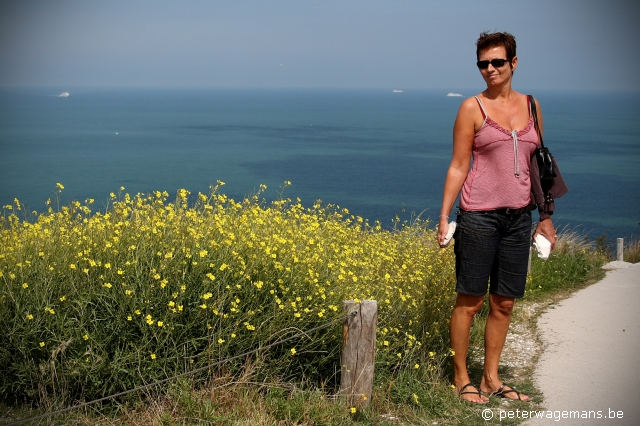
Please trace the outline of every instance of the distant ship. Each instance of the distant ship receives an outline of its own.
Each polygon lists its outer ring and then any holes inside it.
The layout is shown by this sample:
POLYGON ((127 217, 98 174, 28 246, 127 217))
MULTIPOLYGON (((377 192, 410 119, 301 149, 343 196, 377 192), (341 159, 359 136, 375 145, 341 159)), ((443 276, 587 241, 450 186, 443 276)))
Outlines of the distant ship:
POLYGON ((393 90, 393 93, 401 93, 404 91, 402 90, 393 90))
POLYGON ((62 93, 57 96, 59 97, 68 97, 70 96, 69 92, 62 92, 62 93))
POLYGON ((449 97, 462 97, 463 95, 458 93, 450 92, 446 95, 449 97))

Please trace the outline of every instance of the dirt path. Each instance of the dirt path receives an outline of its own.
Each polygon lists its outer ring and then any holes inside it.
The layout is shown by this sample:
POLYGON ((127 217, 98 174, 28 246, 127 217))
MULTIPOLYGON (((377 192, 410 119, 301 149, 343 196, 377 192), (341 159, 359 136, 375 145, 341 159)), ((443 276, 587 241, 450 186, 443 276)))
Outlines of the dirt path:
POLYGON ((544 344, 544 348, 534 372, 534 382, 544 395, 543 409, 550 411, 552 417, 528 421, 525 425, 639 425, 640 419, 640 264, 631 265, 614 262, 611 266, 618 267, 608 273, 603 280, 576 293, 569 298, 548 308, 538 321, 538 329, 544 344))

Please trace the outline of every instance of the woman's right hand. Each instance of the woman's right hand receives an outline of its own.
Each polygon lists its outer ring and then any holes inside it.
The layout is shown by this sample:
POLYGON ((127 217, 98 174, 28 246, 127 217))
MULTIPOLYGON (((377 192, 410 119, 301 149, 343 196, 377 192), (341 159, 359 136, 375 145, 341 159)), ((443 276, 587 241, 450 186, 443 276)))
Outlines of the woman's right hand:
POLYGON ((448 221, 448 217, 442 216, 441 216, 439 220, 438 231, 437 236, 438 242, 441 248, 447 247, 444 245, 444 241, 448 231, 449 225, 448 221))
POLYGON ((476 131, 481 127, 484 119, 475 98, 467 98, 461 105, 454 125, 453 140, 453 154, 451 162, 448 169, 445 181, 437 235, 439 245, 445 248, 444 241, 449 229, 449 216, 466 178, 469 172, 471 162, 474 140, 476 131))

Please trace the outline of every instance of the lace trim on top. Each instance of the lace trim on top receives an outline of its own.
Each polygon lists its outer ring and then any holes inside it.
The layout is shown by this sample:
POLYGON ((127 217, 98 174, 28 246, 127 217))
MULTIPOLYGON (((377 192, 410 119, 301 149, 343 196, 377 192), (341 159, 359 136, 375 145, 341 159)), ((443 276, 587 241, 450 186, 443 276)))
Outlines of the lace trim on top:
MULTIPOLYGON (((493 120, 490 116, 486 115, 485 122, 481 129, 477 132, 479 132, 487 125, 488 125, 504 133, 511 137, 512 133, 493 120)), ((534 124, 532 117, 530 115, 527 125, 523 129, 518 131, 516 135, 520 136, 528 132, 534 124)))
MULTIPOLYGON (((481 101, 478 96, 474 96, 477 101, 480 108, 482 112, 484 119, 483 124, 478 132, 480 132, 487 124, 504 133, 507 135, 512 136, 512 132, 506 129, 492 119, 485 110, 483 105, 481 101)), ((531 107, 530 99, 528 99, 529 120, 526 126, 521 130, 517 132, 517 136, 521 136, 530 130, 530 129, 534 124, 531 107)))

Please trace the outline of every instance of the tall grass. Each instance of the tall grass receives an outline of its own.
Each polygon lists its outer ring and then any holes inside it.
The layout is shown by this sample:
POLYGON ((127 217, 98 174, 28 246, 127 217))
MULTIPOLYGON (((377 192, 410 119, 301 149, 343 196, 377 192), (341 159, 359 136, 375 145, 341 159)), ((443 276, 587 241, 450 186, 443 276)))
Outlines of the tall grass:
MULTIPOLYGON (((396 424, 398 417, 416 425, 432 419, 441 424, 476 423, 479 418, 477 407, 463 404, 451 390, 448 374, 448 322, 454 298, 455 275, 452 248, 440 250, 428 222, 398 223, 392 230, 350 214, 347 209, 317 202, 310 207, 283 197, 269 204, 262 200, 262 191, 237 203, 219 192, 222 181, 207 194, 192 196, 184 189, 170 202, 166 191, 147 194, 112 194, 104 210, 93 210, 93 199, 58 207, 54 198, 47 213, 25 212, 18 200, 4 208, 0 221, 0 335, 0 395, 2 416, 20 406, 17 417, 25 417, 24 406, 49 410, 115 393, 221 361, 340 318, 342 300, 376 299, 379 307, 375 382, 371 407, 355 412, 332 398, 339 385, 341 328, 338 324, 241 359, 226 362, 208 371, 128 398, 125 405, 102 406, 99 411, 51 420, 82 424, 112 424, 112 416, 128 424, 214 423, 219 424, 396 424)), ((534 257, 526 298, 535 300, 560 291, 571 291, 596 277, 607 257, 583 236, 564 230, 556 250, 545 263, 534 257)), ((472 353, 482 346, 480 338, 472 340, 472 353)))
POLYGON ((586 236, 580 234, 573 230, 565 228, 558 232, 558 238, 556 246, 550 257, 544 261, 540 259, 533 252, 531 273, 528 278, 526 290, 526 298, 530 300, 546 296, 551 293, 571 291, 582 287, 586 284, 604 275, 600 267, 609 260, 609 253, 603 248, 599 240, 592 241, 586 236))
POLYGON ((640 239, 636 238, 625 240, 624 249, 624 261, 632 263, 636 263, 640 262, 640 239))
MULTIPOLYGON (((198 194, 195 205, 188 205, 189 191, 180 190, 174 202, 167 201, 167 192, 143 195, 113 194, 105 211, 93 211, 91 199, 27 217, 18 201, 7 207, 0 223, 0 334, 6 337, 0 348, 0 398, 10 402, 26 402, 45 407, 59 407, 77 400, 87 400, 195 369, 314 327, 340 316, 343 299, 375 299, 379 301, 378 366, 391 372, 402 367, 434 369, 448 352, 446 340, 447 321, 453 297, 453 255, 436 247, 433 231, 424 222, 387 231, 336 206, 322 206, 319 202, 307 209, 298 202, 282 198, 266 206, 258 194, 237 202, 217 192, 221 182, 207 194, 198 194)), ((271 349, 260 356, 227 363, 206 376, 235 376, 251 368, 253 381, 301 381, 320 388, 335 385, 341 341, 339 325, 271 349)))

